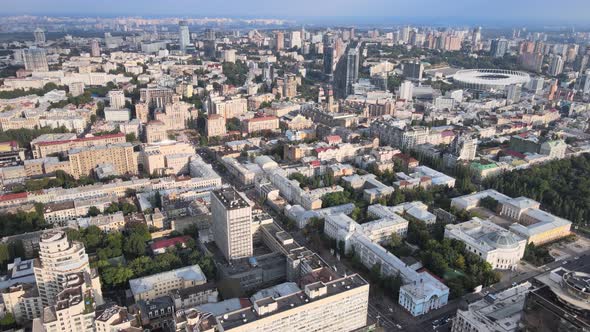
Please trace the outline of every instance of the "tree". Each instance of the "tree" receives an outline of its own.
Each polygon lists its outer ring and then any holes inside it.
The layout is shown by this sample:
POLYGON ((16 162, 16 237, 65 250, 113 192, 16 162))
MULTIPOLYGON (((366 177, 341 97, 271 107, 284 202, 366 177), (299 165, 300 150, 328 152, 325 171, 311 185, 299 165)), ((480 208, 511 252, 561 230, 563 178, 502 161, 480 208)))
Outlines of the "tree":
POLYGON ((402 239, 401 238, 397 233, 393 232, 391 235, 389 243, 390 247, 395 248, 399 247, 402 243, 402 239))
POLYGON ((129 133, 125 135, 126 141, 127 142, 133 142, 137 141, 137 137, 136 137, 135 133, 129 133))
POLYGON ((379 282, 379 281, 381 278, 381 264, 379 263, 377 263, 373 265, 370 271, 370 278, 372 282, 379 282))
POLYGON ((130 268, 119 265, 120 266, 110 266, 105 268, 101 275, 103 281, 105 285, 110 286, 123 286, 134 276, 133 272, 130 268))
POLYGON ((4 270, 5 265, 10 259, 10 249, 7 243, 0 243, 0 265, 2 266, 2 270, 4 270))
POLYGON ((123 247, 123 251, 127 257, 138 257, 144 255, 146 249, 145 238, 141 234, 137 234, 133 233, 125 242, 123 247))
POLYGON ((8 312, 7 312, 1 320, 0 318, 0 327, 2 327, 2 330, 7 330, 16 327, 16 321, 12 313, 8 312))
POLYGON ((88 211, 88 216, 93 217, 97 216, 102 212, 95 206, 91 206, 88 211))

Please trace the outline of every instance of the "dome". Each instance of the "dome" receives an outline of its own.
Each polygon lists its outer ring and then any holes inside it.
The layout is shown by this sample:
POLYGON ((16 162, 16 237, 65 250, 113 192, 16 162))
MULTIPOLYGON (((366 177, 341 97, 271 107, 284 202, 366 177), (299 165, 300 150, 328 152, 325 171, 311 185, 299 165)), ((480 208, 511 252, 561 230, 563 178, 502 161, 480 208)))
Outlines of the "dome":
POLYGON ((503 231, 499 232, 490 233, 487 239, 487 242, 491 245, 498 248, 513 248, 518 246, 518 242, 515 238, 513 234, 507 231, 503 231))

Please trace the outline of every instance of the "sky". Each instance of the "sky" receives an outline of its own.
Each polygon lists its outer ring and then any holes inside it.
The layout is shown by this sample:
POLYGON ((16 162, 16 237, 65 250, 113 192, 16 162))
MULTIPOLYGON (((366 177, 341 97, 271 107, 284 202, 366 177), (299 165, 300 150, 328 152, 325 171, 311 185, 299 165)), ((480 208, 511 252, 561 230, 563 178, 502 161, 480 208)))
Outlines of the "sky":
POLYGON ((490 22, 503 23, 568 24, 590 23, 590 0, 20 0, 14 1, 2 0, 2 14, 7 15, 17 14, 50 15, 123 16, 131 15, 136 16, 233 17, 264 18, 285 18, 318 23, 333 21, 357 20, 361 18, 367 21, 389 18, 396 18, 403 21, 425 23, 432 21, 442 21, 462 23, 490 22))

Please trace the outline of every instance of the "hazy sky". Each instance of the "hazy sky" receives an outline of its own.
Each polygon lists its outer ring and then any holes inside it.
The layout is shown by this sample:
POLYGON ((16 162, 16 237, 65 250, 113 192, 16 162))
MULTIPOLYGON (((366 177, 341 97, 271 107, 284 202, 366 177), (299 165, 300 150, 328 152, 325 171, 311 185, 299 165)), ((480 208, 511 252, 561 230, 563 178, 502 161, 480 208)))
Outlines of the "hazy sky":
POLYGON ((176 15, 200 17, 207 16, 312 18, 321 22, 321 18, 332 19, 336 17, 389 17, 415 19, 422 21, 430 18, 449 21, 470 22, 480 20, 500 22, 513 22, 521 20, 532 23, 590 23, 590 0, 286 0, 131 0, 2 0, 2 14, 74 14, 95 16, 104 15, 134 15, 153 16, 176 15))

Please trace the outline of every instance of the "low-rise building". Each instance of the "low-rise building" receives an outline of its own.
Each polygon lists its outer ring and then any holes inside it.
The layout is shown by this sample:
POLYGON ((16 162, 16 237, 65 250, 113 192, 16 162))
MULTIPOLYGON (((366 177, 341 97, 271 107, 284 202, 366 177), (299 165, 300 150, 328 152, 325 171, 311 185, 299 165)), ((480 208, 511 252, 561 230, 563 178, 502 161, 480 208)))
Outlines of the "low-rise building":
POLYGON ((176 291, 207 283, 207 279, 198 264, 185 267, 144 277, 133 279, 128 282, 135 301, 150 301, 163 296, 167 296, 176 291))

